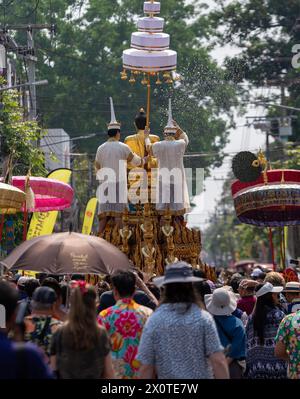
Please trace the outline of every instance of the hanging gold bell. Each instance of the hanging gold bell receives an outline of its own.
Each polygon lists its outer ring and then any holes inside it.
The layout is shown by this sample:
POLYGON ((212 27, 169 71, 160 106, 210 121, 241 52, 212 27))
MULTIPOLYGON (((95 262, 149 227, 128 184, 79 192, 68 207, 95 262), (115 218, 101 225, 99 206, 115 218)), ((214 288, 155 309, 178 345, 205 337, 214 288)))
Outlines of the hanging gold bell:
POLYGON ((139 76, 140 72, 136 70, 132 73, 137 76, 138 74, 139 76))
POLYGON ((165 72, 163 75, 164 80, 165 79, 169 79, 170 77, 170 73, 169 72, 165 72))
POLYGON ((173 82, 172 78, 170 76, 166 81, 167 84, 172 84, 173 82))
POLYGON ((133 74, 131 74, 131 76, 129 80, 130 85, 131 84, 134 84, 136 81, 133 74))
POLYGON ((127 80, 128 76, 127 78, 127 74, 125 70, 124 70, 119 74, 121 75, 121 79, 123 80, 127 80))
POLYGON ((162 81, 160 79, 159 72, 157 75, 156 85, 161 85, 162 83, 162 81))
POLYGON ((146 74, 144 72, 143 76, 143 80, 142 78, 141 82, 144 86, 145 85, 149 82, 148 81, 146 78, 146 74))

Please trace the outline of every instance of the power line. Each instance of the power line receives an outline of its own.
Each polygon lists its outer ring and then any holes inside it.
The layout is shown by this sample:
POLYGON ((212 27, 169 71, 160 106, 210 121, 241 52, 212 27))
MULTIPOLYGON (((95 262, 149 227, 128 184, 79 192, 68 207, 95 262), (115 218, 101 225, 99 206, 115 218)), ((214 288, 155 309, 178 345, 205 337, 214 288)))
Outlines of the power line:
MULTIPOLYGON (((96 136, 98 134, 96 133, 93 134, 82 136, 71 138, 67 140, 58 141, 58 142, 51 143, 51 145, 59 144, 68 142, 73 141, 85 139, 91 138, 96 136)), ((40 147, 50 146, 46 144, 47 145, 40 145, 40 147)))

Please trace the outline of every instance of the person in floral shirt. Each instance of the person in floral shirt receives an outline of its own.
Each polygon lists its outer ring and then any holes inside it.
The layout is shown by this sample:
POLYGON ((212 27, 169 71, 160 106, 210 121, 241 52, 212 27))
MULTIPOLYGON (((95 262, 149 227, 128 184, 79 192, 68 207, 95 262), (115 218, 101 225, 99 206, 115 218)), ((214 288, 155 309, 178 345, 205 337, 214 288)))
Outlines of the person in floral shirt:
POLYGON ((288 378, 293 379, 300 379, 300 311, 296 311, 298 312, 287 315, 281 322, 279 326, 277 334, 275 339, 276 343, 275 350, 275 354, 278 358, 289 361, 288 372, 288 378))
POLYGON ((100 312, 98 319, 100 324, 104 325, 110 337, 111 342, 112 356, 115 373, 118 378, 128 379, 137 378, 140 365, 136 358, 139 344, 143 328, 147 319, 152 313, 151 309, 138 304, 133 300, 136 284, 136 278, 134 273, 130 272, 120 272, 112 276, 111 280, 114 296, 116 300, 116 304, 100 312))

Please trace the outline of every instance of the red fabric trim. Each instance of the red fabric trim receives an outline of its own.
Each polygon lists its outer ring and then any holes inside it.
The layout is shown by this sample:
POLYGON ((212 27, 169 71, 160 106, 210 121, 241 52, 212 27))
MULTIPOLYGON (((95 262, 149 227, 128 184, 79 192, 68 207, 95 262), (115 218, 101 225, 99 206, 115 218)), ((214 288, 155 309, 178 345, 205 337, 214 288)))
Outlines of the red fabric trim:
MULTIPOLYGON (((280 183, 282 180, 283 175, 285 184, 294 183, 300 183, 300 170, 295 170, 289 169, 285 170, 282 169, 278 170, 271 170, 267 171, 268 183, 280 183)), ((236 179, 232 184, 231 188, 232 192, 232 195, 234 195, 240 191, 249 188, 257 186, 264 185, 263 172, 260 177, 256 181, 247 183, 243 183, 236 179)))

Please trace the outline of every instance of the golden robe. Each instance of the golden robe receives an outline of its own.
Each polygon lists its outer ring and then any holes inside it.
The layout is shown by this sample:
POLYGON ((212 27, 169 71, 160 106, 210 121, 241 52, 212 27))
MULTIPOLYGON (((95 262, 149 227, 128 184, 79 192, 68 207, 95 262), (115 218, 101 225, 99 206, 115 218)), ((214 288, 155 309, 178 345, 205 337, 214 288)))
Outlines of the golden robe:
MULTIPOLYGON (((133 152, 138 155, 142 158, 146 156, 147 154, 145 143, 144 130, 138 130, 137 134, 131 135, 126 137, 124 143, 128 145, 132 151, 133 152)), ((156 142, 160 141, 160 139, 157 135, 150 134, 149 136, 151 143, 152 144, 156 142)), ((153 159, 152 159, 151 168, 157 166, 157 163, 155 158, 153 159), (155 166, 152 166, 153 161, 154 163, 155 161, 155 166)), ((128 167, 131 168, 133 167, 128 167)))
MULTIPOLYGON (((125 137, 124 143, 128 145, 133 152, 138 155, 142 158, 148 155, 145 144, 144 130, 139 130, 136 134, 125 137)), ((158 164, 156 158, 150 157, 149 162, 144 166, 147 172, 148 182, 149 189, 151 185, 155 188, 156 184, 156 175, 150 173, 152 168, 157 168, 158 164)), ((152 145, 153 144, 160 141, 159 136, 151 134, 149 136, 152 145)), ((128 170, 135 169, 140 169, 128 164, 127 165, 128 170)), ((149 194, 150 196, 150 189, 149 194)))

